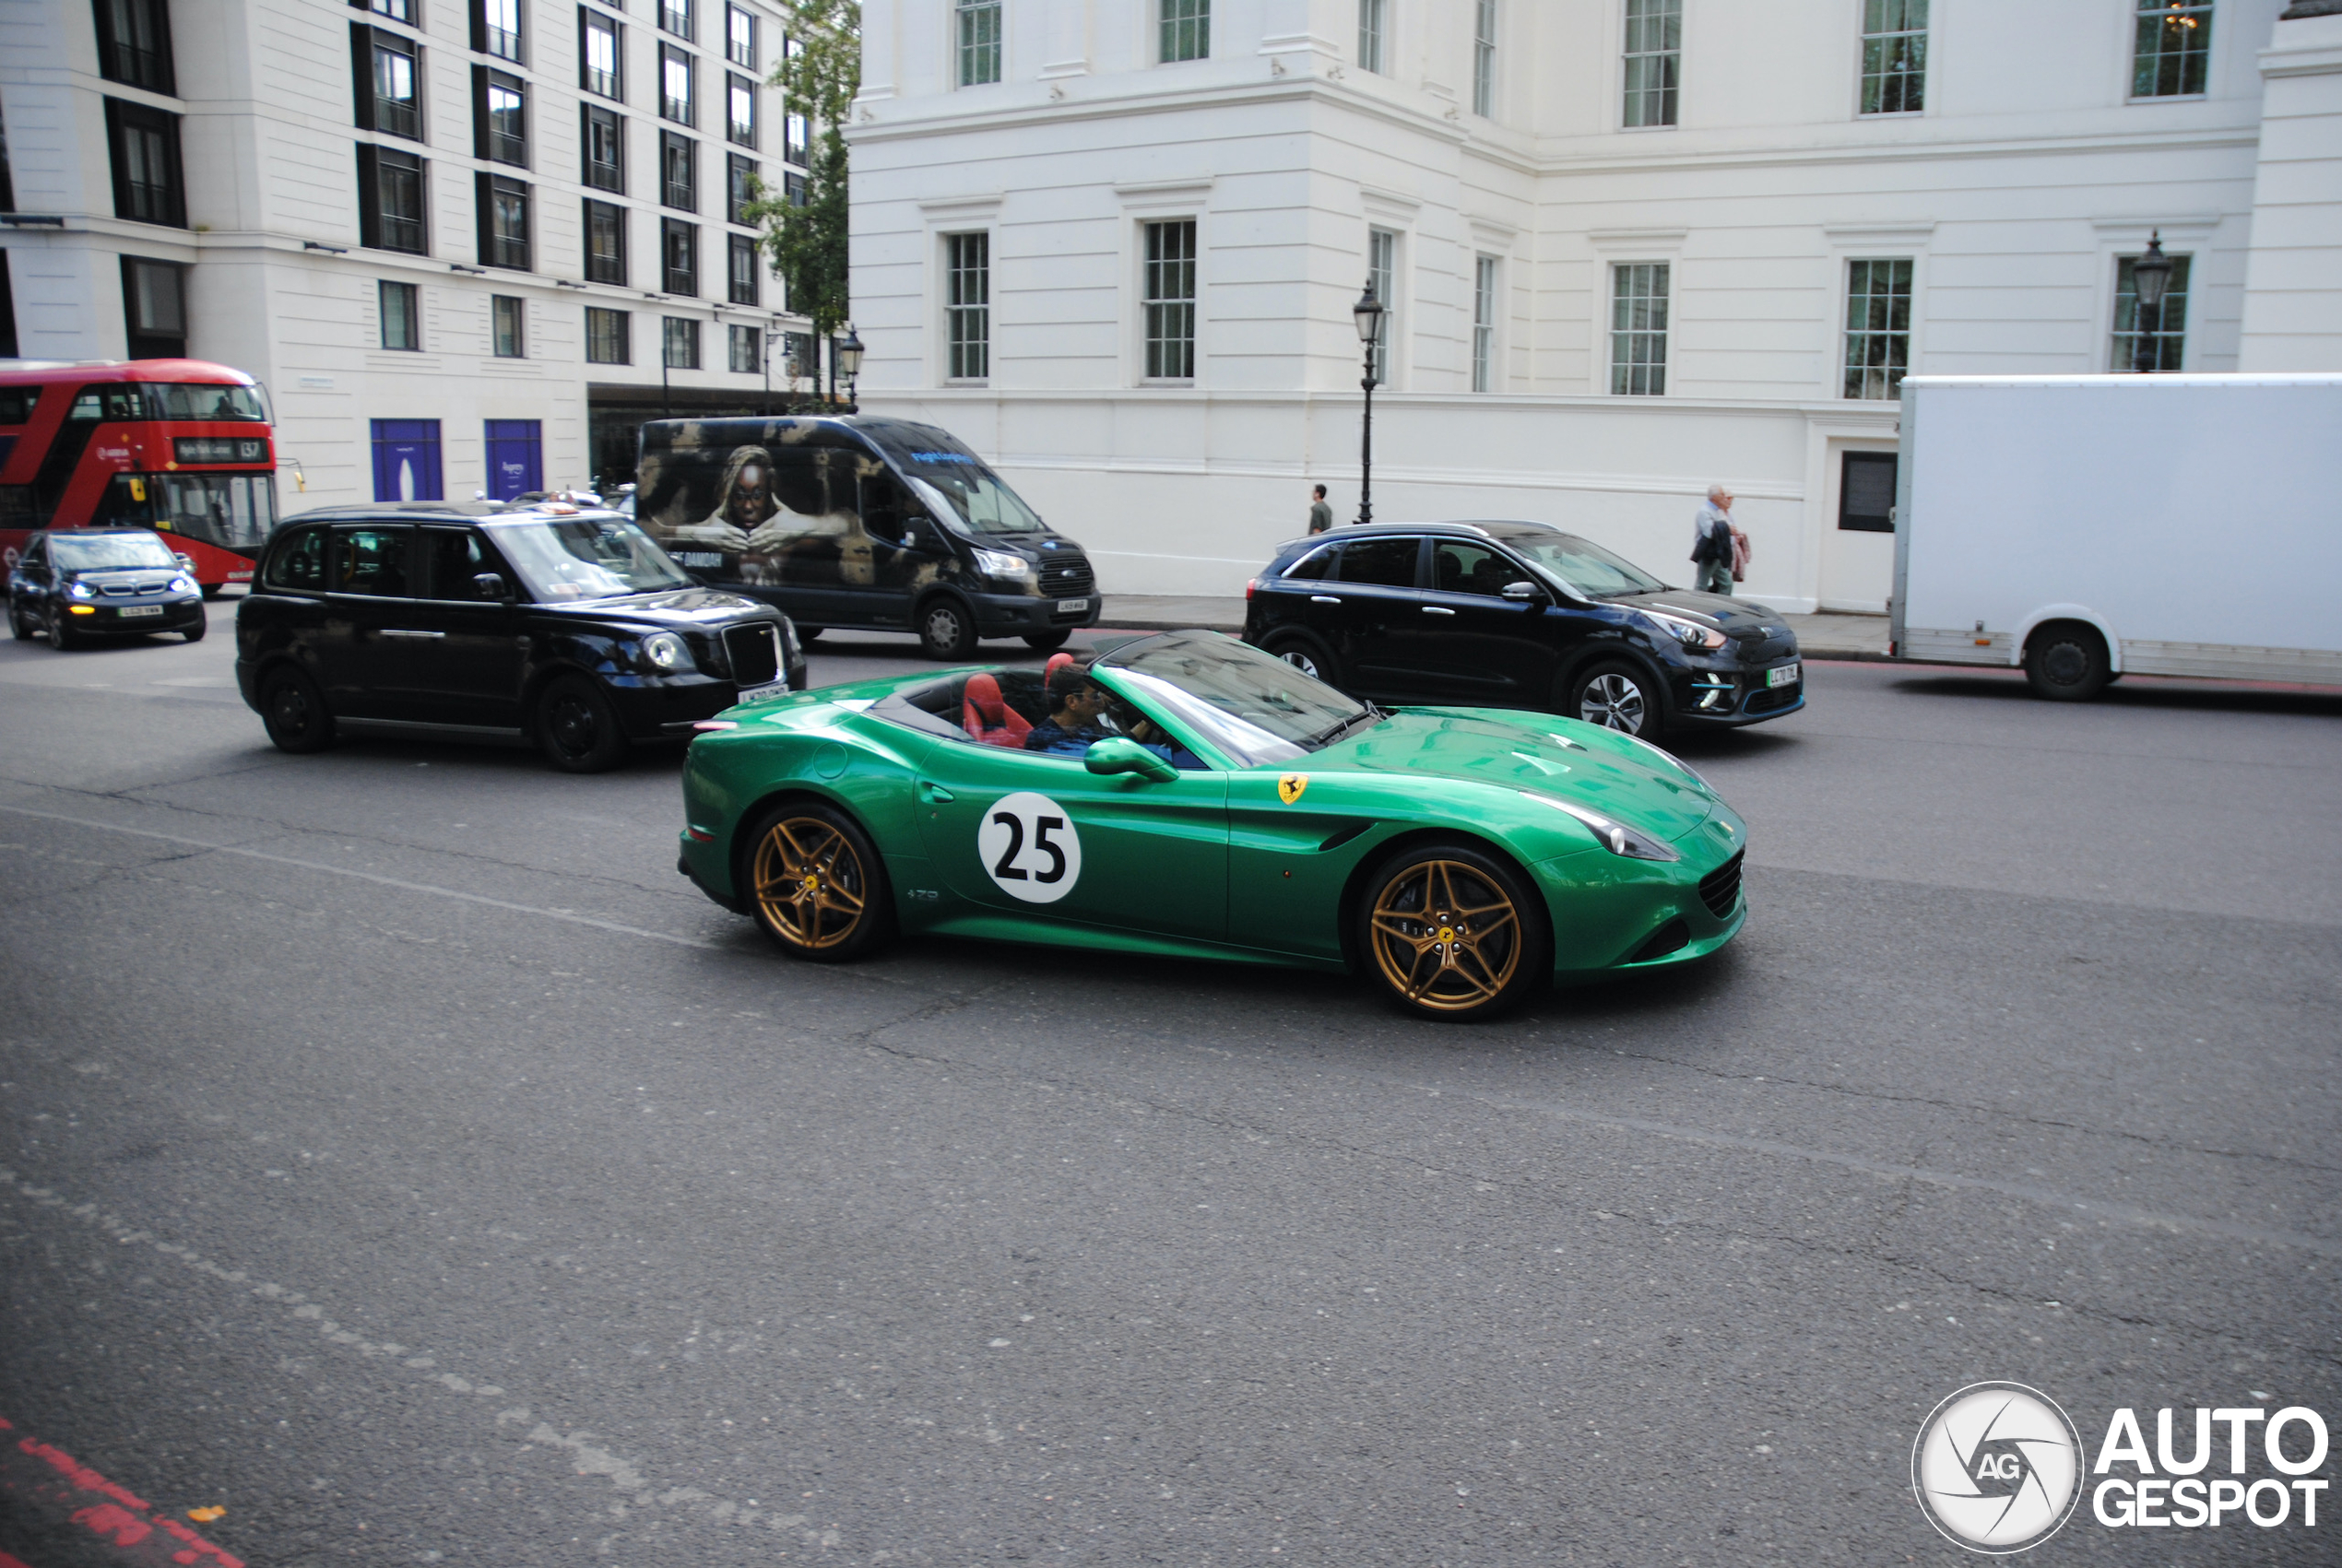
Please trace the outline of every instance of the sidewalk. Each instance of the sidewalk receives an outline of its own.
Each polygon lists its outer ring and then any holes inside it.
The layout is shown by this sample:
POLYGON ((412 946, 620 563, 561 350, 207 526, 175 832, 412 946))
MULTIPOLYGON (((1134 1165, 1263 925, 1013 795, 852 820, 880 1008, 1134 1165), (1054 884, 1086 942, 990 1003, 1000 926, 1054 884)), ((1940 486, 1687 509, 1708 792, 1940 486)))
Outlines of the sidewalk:
MULTIPOLYGON (((1244 619, 1244 602, 1240 597, 1109 595, 1103 597, 1100 629, 1143 631, 1201 629, 1240 633, 1244 619)), ((1885 615, 1824 613, 1781 617, 1797 637, 1801 655, 1816 659, 1886 660, 1889 625, 1885 615)))

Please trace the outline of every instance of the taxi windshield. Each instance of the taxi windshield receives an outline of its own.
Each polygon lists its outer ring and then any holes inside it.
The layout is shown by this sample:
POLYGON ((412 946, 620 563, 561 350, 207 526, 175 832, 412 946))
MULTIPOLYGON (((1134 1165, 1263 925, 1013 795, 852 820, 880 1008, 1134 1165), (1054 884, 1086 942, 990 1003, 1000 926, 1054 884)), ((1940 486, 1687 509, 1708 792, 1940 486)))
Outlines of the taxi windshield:
POLYGON ((70 572, 131 569, 170 569, 178 565, 172 553, 159 536, 149 533, 135 534, 87 534, 71 536, 57 533, 50 536, 53 561, 59 569, 70 572))
POLYGON ((1305 674, 1289 664, 1222 634, 1181 631, 1152 638, 1109 654, 1095 665, 1130 696, 1246 767, 1280 763, 1317 750, 1378 711, 1305 674))
POLYGON ((672 559, 633 522, 614 515, 537 519, 491 525, 493 539, 524 579, 535 602, 544 603, 585 600, 688 587, 692 581, 672 559))
POLYGON ((1665 591, 1666 584, 1617 556, 1580 537, 1558 533, 1504 535, 1502 542, 1527 558, 1532 564, 1581 597, 1591 599, 1665 591))

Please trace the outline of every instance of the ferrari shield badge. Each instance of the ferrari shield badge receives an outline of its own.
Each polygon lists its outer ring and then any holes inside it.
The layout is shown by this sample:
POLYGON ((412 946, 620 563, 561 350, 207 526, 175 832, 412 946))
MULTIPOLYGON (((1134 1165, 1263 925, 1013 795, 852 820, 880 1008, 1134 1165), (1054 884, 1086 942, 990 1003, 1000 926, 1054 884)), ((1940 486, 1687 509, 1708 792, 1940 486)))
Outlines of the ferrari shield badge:
POLYGON ((1277 786, 1279 796, 1283 803, 1289 805, 1295 803, 1301 797, 1308 784, 1308 775, 1300 773, 1291 773, 1280 776, 1277 786))

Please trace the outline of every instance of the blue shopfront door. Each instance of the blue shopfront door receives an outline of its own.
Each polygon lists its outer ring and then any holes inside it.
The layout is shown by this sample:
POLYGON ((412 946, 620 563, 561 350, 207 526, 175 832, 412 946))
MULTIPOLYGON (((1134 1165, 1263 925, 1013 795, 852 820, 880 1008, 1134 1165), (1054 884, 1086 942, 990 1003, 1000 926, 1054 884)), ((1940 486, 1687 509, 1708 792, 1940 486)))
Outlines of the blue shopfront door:
POLYGON ((444 499, 439 421, 378 419, 372 421, 375 501, 379 502, 444 499))
POLYGON ((541 425, 537 420, 490 420, 485 422, 488 493, 491 500, 508 501, 526 492, 542 490, 541 425))

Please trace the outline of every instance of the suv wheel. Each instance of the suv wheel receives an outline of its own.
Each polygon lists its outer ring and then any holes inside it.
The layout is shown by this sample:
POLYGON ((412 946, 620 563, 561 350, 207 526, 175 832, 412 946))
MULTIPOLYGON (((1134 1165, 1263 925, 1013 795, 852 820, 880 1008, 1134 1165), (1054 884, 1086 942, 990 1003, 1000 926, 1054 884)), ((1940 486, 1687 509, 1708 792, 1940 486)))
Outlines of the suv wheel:
POLYGON ((967 658, 974 651, 976 641, 976 628, 966 607, 954 598, 940 596, 928 601, 918 611, 918 631, 922 650, 931 658, 955 662, 967 658))
POLYGON ((595 681, 572 674, 559 678, 547 688, 538 703, 535 730, 541 749, 550 761, 565 772, 586 773, 604 772, 617 765, 625 756, 629 746, 609 700, 595 681))
POLYGON ((1650 678, 1641 669, 1622 662, 1601 663, 1581 674, 1574 684, 1567 706, 1569 713, 1587 722, 1654 740, 1663 728, 1663 701, 1650 678))
POLYGON ((1263 650, 1313 678, 1331 686, 1340 687, 1339 668, 1333 654, 1321 641, 1305 632, 1287 632, 1268 639, 1263 650))

